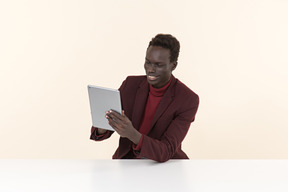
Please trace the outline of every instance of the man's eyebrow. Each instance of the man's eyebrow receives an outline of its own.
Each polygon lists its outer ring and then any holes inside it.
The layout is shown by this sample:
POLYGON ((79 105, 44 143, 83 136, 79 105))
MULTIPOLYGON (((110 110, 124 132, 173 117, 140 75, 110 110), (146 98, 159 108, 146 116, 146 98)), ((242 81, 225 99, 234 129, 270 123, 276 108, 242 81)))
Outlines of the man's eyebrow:
POLYGON ((151 62, 149 59, 145 58, 145 61, 151 62))
MULTIPOLYGON (((154 62, 152 63, 159 64, 163 64, 165 62, 160 61, 158 62, 154 62)), ((148 58, 145 57, 145 60, 151 62, 148 58)))

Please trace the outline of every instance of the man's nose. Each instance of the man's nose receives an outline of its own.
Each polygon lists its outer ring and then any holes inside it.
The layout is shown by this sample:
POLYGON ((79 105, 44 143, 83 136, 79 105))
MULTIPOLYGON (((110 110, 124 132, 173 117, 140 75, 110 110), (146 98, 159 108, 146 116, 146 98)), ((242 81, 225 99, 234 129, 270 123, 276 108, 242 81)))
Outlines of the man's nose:
POLYGON ((151 72, 155 72, 155 67, 156 69, 155 64, 151 64, 148 66, 148 70, 146 71, 151 72))

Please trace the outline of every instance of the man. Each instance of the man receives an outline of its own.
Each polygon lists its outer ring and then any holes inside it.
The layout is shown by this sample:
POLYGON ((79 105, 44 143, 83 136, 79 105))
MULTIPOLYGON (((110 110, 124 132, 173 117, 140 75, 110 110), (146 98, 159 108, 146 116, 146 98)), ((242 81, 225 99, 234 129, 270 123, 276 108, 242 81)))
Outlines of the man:
MULTIPOLYGON (((171 35, 162 34, 158 34, 151 40, 147 49, 144 67, 146 72, 146 76, 128 76, 119 89, 122 101, 122 115, 112 110, 106 112, 106 117, 111 127, 120 135, 119 146, 113 156, 113 159, 129 159, 148 158, 160 162, 164 162, 170 159, 188 159, 188 156, 181 150, 181 144, 189 129, 191 122, 193 122, 198 108, 199 100, 198 96, 181 82, 172 75, 172 71, 177 67, 177 62, 180 49, 180 45, 177 39, 171 35)), ((98 141, 109 138, 113 132, 98 128, 92 126, 90 139, 98 141)))

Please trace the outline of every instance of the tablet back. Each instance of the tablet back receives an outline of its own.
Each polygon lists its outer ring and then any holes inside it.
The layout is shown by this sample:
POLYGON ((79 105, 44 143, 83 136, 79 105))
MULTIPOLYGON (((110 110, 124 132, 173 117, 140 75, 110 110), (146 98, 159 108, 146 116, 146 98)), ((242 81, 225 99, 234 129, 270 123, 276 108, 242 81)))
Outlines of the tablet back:
POLYGON ((92 119, 92 123, 94 127, 96 127, 100 128, 114 131, 114 129, 108 124, 108 120, 105 117, 106 111, 110 110, 111 109, 116 111, 120 113, 121 114, 122 109, 121 104, 120 93, 118 90, 101 87, 90 85, 88 85, 88 91, 89 95, 90 107, 92 119))

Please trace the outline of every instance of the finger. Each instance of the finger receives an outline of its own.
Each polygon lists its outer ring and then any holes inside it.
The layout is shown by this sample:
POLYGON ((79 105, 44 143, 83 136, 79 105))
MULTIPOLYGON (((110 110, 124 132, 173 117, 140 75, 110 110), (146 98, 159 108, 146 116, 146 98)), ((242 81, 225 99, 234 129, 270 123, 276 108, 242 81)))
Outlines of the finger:
POLYGON ((105 118, 108 119, 112 119, 111 115, 108 113, 110 112, 106 112, 105 118))
POLYGON ((116 121, 114 121, 110 119, 109 118, 108 123, 114 130, 118 132, 119 129, 116 123, 114 122, 116 121))
POLYGON ((122 115, 118 112, 112 109, 109 110, 110 113, 114 113, 120 116, 122 115))
POLYGON ((123 119, 122 115, 114 111, 113 111, 109 113, 109 116, 117 121, 117 122, 122 121, 123 121, 123 119))
POLYGON ((116 121, 114 121, 110 119, 108 119, 108 123, 120 136, 121 134, 121 129, 119 129, 119 128, 115 122, 116 121))
POLYGON ((115 129, 116 126, 115 125, 113 120, 109 119, 108 122, 108 123, 111 127, 115 129))
POLYGON ((121 120, 120 120, 116 117, 110 114, 108 117, 110 121, 114 123, 114 124, 118 124, 121 120))
POLYGON ((125 111, 123 110, 122 109, 122 114, 123 120, 130 121, 130 119, 125 115, 125 111))
POLYGON ((118 123, 114 120, 116 119, 114 119, 109 115, 108 114, 106 115, 105 116, 108 121, 108 123, 112 128, 116 129, 115 128, 117 124, 118 123))
POLYGON ((118 123, 118 122, 122 121, 121 120, 117 114, 117 112, 113 112, 113 110, 111 113, 111 109, 110 111, 107 111, 106 114, 107 117, 108 115, 108 118, 106 117, 107 119, 110 118, 111 119, 118 123))

